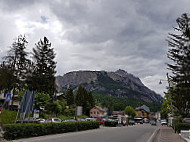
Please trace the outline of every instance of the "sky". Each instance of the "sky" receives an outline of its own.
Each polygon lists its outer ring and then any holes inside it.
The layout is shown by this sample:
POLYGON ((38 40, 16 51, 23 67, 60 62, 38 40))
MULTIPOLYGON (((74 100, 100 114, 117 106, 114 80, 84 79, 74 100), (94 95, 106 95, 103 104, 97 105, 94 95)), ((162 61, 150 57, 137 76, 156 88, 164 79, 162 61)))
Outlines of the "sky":
POLYGON ((0 0, 0 58, 6 55, 9 48, 15 39, 21 34, 26 36, 28 42, 27 51, 32 51, 36 43, 45 36, 49 39, 56 54, 57 68, 56 67, 57 75, 62 75, 68 72, 80 70, 96 70, 115 71, 119 69, 122 69, 140 78, 145 85, 154 91, 162 95, 165 90, 166 92, 167 81, 163 81, 163 84, 159 85, 159 80, 161 79, 166 80, 166 73, 169 72, 166 65, 169 61, 167 58, 168 45, 166 40, 168 36, 168 33, 173 33, 176 31, 172 28, 177 26, 176 19, 184 13, 189 13, 190 7, 190 0, 142 0, 59 0, 0 0))

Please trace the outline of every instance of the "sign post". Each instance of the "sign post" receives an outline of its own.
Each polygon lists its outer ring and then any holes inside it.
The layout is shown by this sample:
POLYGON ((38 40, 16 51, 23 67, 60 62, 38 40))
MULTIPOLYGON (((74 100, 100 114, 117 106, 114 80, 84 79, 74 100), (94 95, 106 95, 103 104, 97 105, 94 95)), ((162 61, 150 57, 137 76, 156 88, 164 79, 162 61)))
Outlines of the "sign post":
POLYGON ((36 118, 39 118, 39 110, 34 110, 34 116, 32 117, 36 118))

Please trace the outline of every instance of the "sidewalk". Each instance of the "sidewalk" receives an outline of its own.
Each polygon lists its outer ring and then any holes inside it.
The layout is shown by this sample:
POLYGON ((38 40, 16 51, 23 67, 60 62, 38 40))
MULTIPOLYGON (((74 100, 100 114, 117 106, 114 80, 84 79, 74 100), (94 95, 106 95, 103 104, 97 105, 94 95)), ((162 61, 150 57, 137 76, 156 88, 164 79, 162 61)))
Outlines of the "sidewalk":
POLYGON ((184 140, 176 133, 174 131, 171 127, 163 126, 162 125, 153 139, 153 142, 187 142, 184 140))

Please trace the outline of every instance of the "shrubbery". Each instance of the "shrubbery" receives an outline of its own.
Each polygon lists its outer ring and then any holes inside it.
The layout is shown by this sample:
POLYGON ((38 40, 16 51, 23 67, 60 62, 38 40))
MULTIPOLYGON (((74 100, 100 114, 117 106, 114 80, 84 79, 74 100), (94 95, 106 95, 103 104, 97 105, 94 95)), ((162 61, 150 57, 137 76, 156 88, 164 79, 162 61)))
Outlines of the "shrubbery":
POLYGON ((13 111, 11 111, 3 109, 0 117, 0 122, 1 124, 14 123, 15 121, 15 117, 16 119, 17 112, 13 111))
POLYGON ((175 132, 180 133, 181 130, 190 130, 190 124, 186 123, 175 123, 174 126, 175 132))
POLYGON ((88 122, 72 122, 54 123, 34 124, 11 124, 3 125, 4 134, 4 138, 7 139, 11 140, 15 139, 31 137, 35 136, 39 136, 51 134, 55 134, 62 133, 78 131, 84 130, 93 129, 99 128, 99 123, 94 121, 90 121, 88 122))
POLYGON ((112 127, 116 127, 118 123, 117 121, 105 121, 104 124, 104 126, 112 127))

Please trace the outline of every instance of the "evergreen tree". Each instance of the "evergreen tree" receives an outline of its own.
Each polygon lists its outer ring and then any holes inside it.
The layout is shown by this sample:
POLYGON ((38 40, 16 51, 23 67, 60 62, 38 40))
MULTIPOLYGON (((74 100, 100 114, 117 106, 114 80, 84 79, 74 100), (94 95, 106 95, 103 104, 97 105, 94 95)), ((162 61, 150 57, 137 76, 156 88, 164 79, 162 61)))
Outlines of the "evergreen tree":
POLYGON ((73 91, 70 87, 66 92, 66 95, 65 95, 67 103, 67 106, 70 106, 74 104, 74 96, 73 91))
POLYGON ((8 64, 9 67, 10 65, 13 72, 14 77, 15 75, 15 82, 14 80, 15 85, 15 89, 22 90, 26 88, 26 78, 28 73, 28 69, 30 61, 28 58, 27 60, 28 52, 25 51, 28 43, 25 36, 20 35, 13 43, 8 52, 8 55, 4 57, 6 64, 8 64))
POLYGON ((0 79, 1 77, 0 85, 0 89, 5 95, 8 91, 9 92, 13 89, 14 85, 14 82, 16 79, 13 73, 13 71, 10 65, 5 63, 6 62, 4 62, 0 64, 0 79))
POLYGON ((89 117, 89 112, 91 108, 95 105, 95 101, 93 96, 91 92, 89 92, 84 88, 81 86, 79 86, 76 97, 76 105, 78 106, 82 106, 83 108, 83 114, 88 115, 89 117))
POLYGON ((173 28, 178 32, 174 34, 169 34, 168 42, 169 48, 170 46, 168 53, 168 58, 174 62, 168 64, 168 69, 172 71, 172 74, 169 79, 174 84, 175 88, 173 92, 172 93, 172 100, 174 105, 178 112, 179 113, 183 115, 187 115, 189 113, 190 105, 190 56, 190 19, 186 13, 176 20, 176 21, 178 25, 176 28, 173 28))
POLYGON ((56 64, 55 60, 54 62, 55 57, 55 53, 53 49, 52 47, 51 49, 51 44, 47 38, 45 36, 44 39, 39 41, 36 45, 35 49, 34 47, 33 50, 34 68, 34 70, 31 76, 31 84, 30 89, 32 89, 38 92, 45 93, 49 94, 52 99, 56 90, 55 77, 56 70, 55 72, 56 64))
MULTIPOLYGON (((1 70, 6 68, 6 72, 3 74, 7 74, 3 77, 5 80, 8 80, 10 86, 6 87, 9 92, 12 90, 13 92, 13 98, 14 98, 16 90, 20 91, 25 89, 27 87, 26 80, 28 73, 28 68, 30 61, 31 60, 27 59, 28 54, 25 50, 28 43, 25 36, 20 35, 13 43, 8 52, 8 55, 2 58, 4 59, 1 70), (11 84, 10 82, 11 80, 11 84)), ((14 102, 14 99, 12 99, 12 106, 14 102)))

